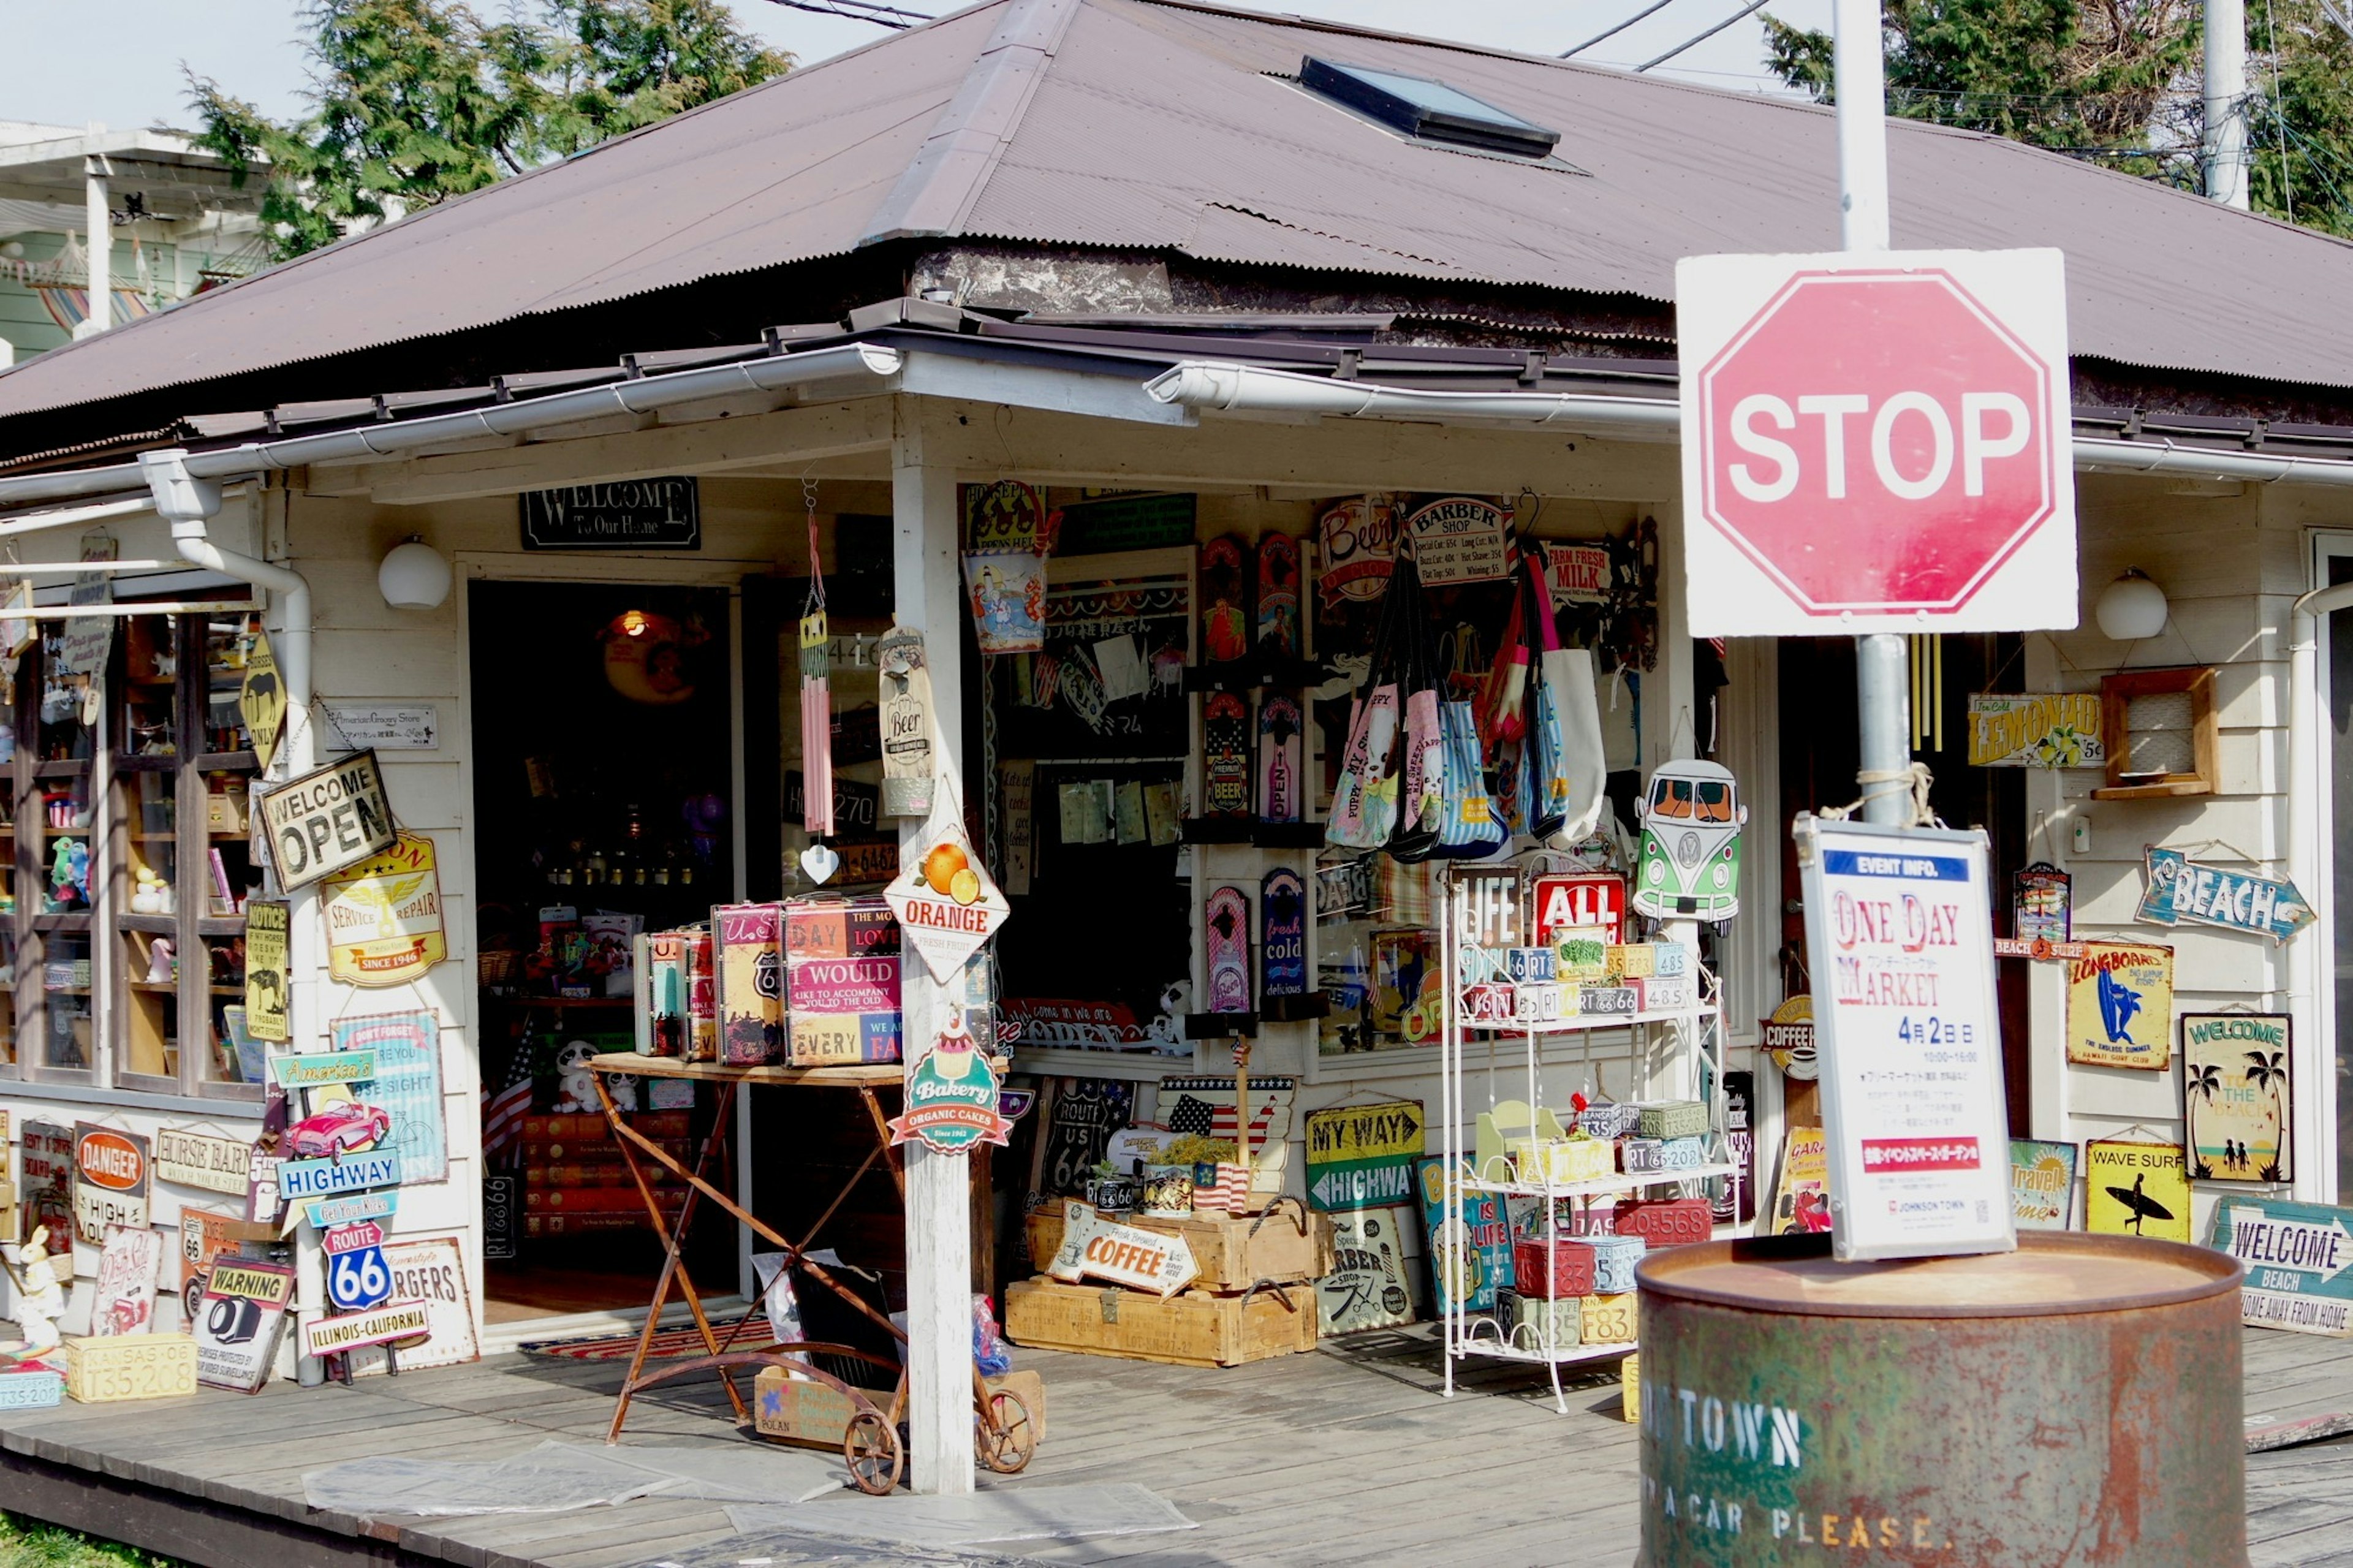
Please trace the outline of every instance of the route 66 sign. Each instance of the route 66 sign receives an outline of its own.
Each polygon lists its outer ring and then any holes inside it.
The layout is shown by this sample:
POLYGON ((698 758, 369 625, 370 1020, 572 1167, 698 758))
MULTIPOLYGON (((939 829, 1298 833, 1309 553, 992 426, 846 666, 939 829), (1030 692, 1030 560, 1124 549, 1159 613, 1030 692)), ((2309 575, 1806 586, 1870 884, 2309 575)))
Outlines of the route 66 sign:
POLYGON ((331 1303, 341 1311, 355 1311, 376 1306, 389 1299, 392 1280, 382 1250, 384 1232, 372 1221, 332 1227, 322 1236, 322 1245, 327 1256, 327 1287, 331 1303))

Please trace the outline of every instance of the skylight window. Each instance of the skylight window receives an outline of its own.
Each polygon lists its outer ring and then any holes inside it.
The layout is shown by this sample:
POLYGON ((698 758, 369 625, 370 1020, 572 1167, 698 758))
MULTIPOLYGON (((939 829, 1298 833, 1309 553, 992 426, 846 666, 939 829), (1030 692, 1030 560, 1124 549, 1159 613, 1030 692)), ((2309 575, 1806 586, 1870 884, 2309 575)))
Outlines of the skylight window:
POLYGON ((1306 57, 1303 61, 1300 81, 1306 88, 1356 110, 1377 121, 1419 140, 1481 151, 1539 159, 1548 155, 1559 140, 1559 133, 1538 126, 1437 80, 1306 57))

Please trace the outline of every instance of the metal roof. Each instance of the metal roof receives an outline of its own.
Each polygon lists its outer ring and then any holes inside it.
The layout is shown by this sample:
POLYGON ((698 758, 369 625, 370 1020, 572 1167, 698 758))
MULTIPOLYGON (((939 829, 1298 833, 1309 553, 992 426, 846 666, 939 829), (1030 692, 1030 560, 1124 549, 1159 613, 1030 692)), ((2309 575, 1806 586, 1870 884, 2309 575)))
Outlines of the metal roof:
MULTIPOLYGON (((935 236, 1171 253, 1208 261, 1668 300, 1675 258, 1692 253, 1833 249, 1837 242, 1834 126, 1829 110, 1560 61, 1169 0, 994 0, 345 242, 0 374, 0 418, 487 326, 901 239, 935 236), (1562 134, 1560 166, 1418 145, 1287 80, 1314 51, 1441 80, 1562 134)), ((1999 139, 1895 120, 1890 132, 1896 244, 1908 247, 2058 245, 2066 251, 2075 353, 2133 366, 2353 386, 2353 320, 2313 302, 2353 295, 2353 245, 1999 139)))

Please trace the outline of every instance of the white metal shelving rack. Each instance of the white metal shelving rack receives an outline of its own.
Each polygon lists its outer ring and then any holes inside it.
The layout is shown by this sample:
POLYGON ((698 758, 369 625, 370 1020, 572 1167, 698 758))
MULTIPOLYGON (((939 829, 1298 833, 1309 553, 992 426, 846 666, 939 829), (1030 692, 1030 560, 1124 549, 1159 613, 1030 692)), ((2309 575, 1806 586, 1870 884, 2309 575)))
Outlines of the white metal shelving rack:
MULTIPOLYGON (((1524 1048, 1527 1104, 1541 1109, 1540 1039, 1626 1028, 1636 1031, 1638 1062, 1670 1057, 1664 1075, 1651 1077, 1646 1097, 1704 1100, 1709 1107, 1708 1160, 1699 1166, 1666 1173, 1612 1175, 1572 1182, 1525 1182, 1470 1170, 1471 1153, 1460 1146, 1471 1120, 1464 1080, 1467 1033, 1460 1007, 1461 897, 1456 872, 1494 874, 1493 863, 1447 868, 1441 935, 1442 992, 1440 1158, 1450 1179, 1443 1194, 1444 1228, 1455 1247, 1469 1246, 1463 1198, 1471 1192, 1540 1198, 1546 1235, 1557 1235, 1557 1200, 1620 1195, 1735 1174, 1741 1168, 1729 1159, 1725 1131, 1725 1031, 1704 1026, 1720 1016, 1720 994, 1715 976, 1698 963, 1695 926, 1672 921, 1662 939, 1683 942, 1690 950, 1691 1003, 1683 1009, 1574 1018, 1504 1029, 1479 1028, 1483 1035, 1518 1035, 1524 1048)), ((1496 1319, 1471 1311, 1460 1294, 1441 1289, 1445 1397, 1452 1396, 1456 1361, 1475 1355, 1544 1364, 1550 1373, 1557 1412, 1567 1414, 1559 1369, 1565 1364, 1623 1356, 1639 1348, 1635 1341, 1549 1348, 1514 1342, 1496 1319)), ((1442 1278, 1441 1242, 1432 1240, 1433 1266, 1442 1278)))

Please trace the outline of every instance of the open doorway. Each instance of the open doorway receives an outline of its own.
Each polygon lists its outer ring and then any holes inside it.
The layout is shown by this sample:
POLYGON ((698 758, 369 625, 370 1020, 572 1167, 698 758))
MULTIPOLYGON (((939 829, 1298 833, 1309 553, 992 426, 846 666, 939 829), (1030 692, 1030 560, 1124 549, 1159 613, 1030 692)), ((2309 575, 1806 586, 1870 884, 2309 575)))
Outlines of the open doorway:
MULTIPOLYGON (((485 1128, 485 1170, 514 1178, 506 1234, 486 1236, 487 1321, 644 1306, 663 1259, 654 1231, 579 1062, 589 1053, 634 1049, 629 939, 638 932, 693 923, 733 898, 729 595, 723 590, 601 584, 472 583, 470 591, 474 848, 483 1081, 495 1093, 528 1078, 531 1099, 517 1125, 497 1117, 485 1128)), ((691 1082, 640 1079, 617 1093, 640 1099, 638 1128, 682 1155, 704 1131, 709 1110, 691 1082)), ((704 1224, 691 1240, 725 1271, 734 1241, 730 1226, 704 1224)), ((665 1184, 657 1191, 673 1213, 684 1189, 665 1184)))

